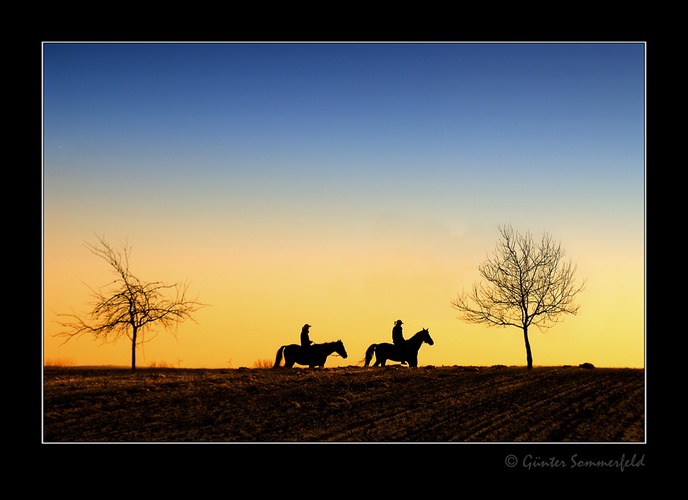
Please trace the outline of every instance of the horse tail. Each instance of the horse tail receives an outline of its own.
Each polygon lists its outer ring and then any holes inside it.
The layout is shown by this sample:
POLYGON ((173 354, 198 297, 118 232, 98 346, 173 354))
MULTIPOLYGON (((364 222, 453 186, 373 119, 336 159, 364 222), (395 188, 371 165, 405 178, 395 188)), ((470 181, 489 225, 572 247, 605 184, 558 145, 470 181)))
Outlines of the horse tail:
POLYGON ((275 362, 272 368, 279 368, 282 361, 283 356, 283 352, 286 346, 286 345, 280 347, 277 351, 275 362))
POLYGON ((369 366, 370 362, 372 359, 373 354, 378 344, 371 344, 367 350, 366 349, 365 357, 365 361, 364 365, 365 367, 369 366))

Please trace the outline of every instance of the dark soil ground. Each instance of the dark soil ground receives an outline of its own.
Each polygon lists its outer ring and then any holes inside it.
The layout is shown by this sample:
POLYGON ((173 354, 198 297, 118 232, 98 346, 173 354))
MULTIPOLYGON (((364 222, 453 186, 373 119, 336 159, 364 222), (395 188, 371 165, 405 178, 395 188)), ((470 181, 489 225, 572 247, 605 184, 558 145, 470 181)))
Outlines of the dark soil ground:
POLYGON ((537 367, 531 370, 520 367, 429 367, 411 368, 395 365, 382 368, 349 367, 318 369, 194 369, 140 368, 136 370, 109 368, 45 368, 43 392, 43 443, 116 442, 223 442, 246 443, 343 442, 347 443, 536 442, 628 443, 645 441, 645 377, 643 369, 559 367, 537 367))

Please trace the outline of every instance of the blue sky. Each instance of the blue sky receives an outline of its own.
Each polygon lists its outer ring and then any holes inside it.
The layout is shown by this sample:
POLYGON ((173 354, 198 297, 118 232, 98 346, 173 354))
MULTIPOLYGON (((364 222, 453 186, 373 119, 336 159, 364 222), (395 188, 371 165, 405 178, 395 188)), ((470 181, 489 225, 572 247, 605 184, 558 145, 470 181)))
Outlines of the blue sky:
MULTIPOLYGON (((633 274, 642 273, 644 226, 645 47, 642 43, 482 44, 446 43, 304 44, 66 44, 44 44, 44 195, 45 233, 64 235, 58 241, 46 236, 46 249, 91 239, 94 232, 146 247, 147 238, 177 243, 183 234, 198 243, 197 251, 236 251, 259 252, 264 248, 311 248, 320 255, 356 255, 395 253, 402 247, 444 262, 453 252, 458 268, 478 266, 476 260, 494 248, 498 224, 511 223, 521 231, 548 231, 585 264, 596 255, 611 259, 626 247, 632 248, 633 274)), ((295 262, 291 256, 283 265, 300 267, 295 262)), ((471 284, 456 280, 456 290, 471 284)), ((404 262, 395 271, 403 277, 404 262)), ((374 258, 367 266, 380 266, 374 258)))
POLYGON ((122 172, 159 181, 160 174, 194 182, 199 176, 222 177, 240 188, 257 180, 274 196, 270 180, 279 175, 280 184, 317 192, 352 189, 365 198, 360 179, 381 189, 366 195, 384 199, 384 191, 420 196, 418 188, 450 184, 462 196, 468 184, 488 182, 511 189, 561 190, 561 185, 549 183, 553 176, 567 185, 583 182, 588 187, 639 179, 626 175, 630 158, 638 165, 643 149, 643 44, 263 44, 154 44, 46 45, 45 50, 45 150, 58 162, 65 157, 70 174, 87 178, 94 170, 116 169, 115 180, 122 181, 122 172))

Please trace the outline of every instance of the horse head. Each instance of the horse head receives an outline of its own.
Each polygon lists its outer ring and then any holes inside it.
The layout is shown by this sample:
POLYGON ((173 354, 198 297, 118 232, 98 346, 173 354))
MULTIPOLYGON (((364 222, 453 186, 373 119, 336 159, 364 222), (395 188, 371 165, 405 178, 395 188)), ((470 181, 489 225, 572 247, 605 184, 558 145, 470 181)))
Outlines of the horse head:
POLYGON ((433 345, 434 343, 433 339, 431 337, 427 328, 423 328, 419 333, 421 334, 422 338, 423 341, 430 345, 433 345))
POLYGON ((346 358, 349 356, 348 355, 345 348, 343 343, 341 340, 337 340, 334 344, 335 344, 335 352, 341 356, 342 358, 346 358))

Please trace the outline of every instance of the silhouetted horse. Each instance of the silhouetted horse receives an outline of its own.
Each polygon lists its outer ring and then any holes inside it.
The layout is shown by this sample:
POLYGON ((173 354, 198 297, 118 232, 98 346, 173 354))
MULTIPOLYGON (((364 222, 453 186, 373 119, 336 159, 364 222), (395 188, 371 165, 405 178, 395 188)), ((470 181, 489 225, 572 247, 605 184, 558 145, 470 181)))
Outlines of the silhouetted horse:
POLYGON ((428 329, 424 328, 405 341, 404 346, 399 346, 389 343, 371 344, 365 354, 365 362, 364 366, 369 366, 374 352, 376 360, 373 366, 385 366, 387 360, 400 361, 407 361, 410 367, 418 367, 418 352, 423 342, 433 346, 434 342, 430 335, 428 329))
POLYGON ((343 358, 347 358, 348 355, 342 341, 338 341, 319 344, 313 344, 307 348, 297 344, 292 344, 281 346, 277 351, 275 363, 273 368, 279 368, 284 354, 285 368, 292 368, 294 364, 307 365, 311 368, 318 367, 324 367, 327 357, 333 353, 337 353, 343 358))

